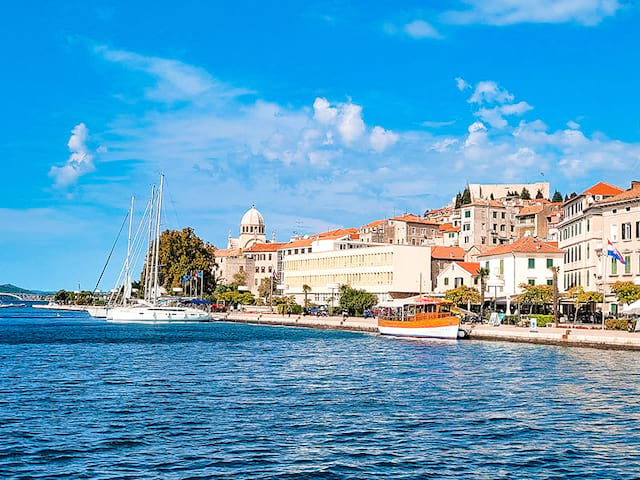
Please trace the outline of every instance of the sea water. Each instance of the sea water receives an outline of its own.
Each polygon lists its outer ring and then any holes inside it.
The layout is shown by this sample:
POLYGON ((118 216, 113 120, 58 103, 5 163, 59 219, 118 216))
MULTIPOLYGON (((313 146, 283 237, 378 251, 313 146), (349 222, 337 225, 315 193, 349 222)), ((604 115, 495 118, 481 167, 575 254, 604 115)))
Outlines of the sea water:
POLYGON ((0 311, 0 475, 4 478, 193 478, 272 479, 300 478, 505 479, 631 479, 640 476, 640 397, 638 353, 475 341, 449 342, 406 340, 356 333, 221 323, 170 325, 110 324, 79 313, 26 310, 0 311))

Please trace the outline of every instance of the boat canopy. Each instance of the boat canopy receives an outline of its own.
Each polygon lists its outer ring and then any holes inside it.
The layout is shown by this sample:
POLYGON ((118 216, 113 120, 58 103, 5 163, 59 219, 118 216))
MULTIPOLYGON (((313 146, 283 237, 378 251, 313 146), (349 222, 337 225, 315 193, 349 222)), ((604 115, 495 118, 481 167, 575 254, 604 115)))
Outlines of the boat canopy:
POLYGON ((436 298, 427 296, 415 296, 406 298, 389 300, 382 302, 380 302, 378 306, 384 308, 401 308, 406 305, 434 305, 444 303, 448 303, 448 301, 440 298, 436 298))

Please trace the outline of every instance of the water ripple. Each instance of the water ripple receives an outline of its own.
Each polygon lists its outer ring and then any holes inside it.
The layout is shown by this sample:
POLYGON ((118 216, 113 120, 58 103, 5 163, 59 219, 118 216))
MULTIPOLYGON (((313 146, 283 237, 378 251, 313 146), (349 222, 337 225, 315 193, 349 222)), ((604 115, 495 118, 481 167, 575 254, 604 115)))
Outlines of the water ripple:
POLYGON ((499 343, 406 341, 363 334, 227 324, 167 325, 111 325, 78 315, 51 319, 40 313, 0 319, 0 473, 9 478, 307 479, 380 478, 417 479, 638 479, 640 460, 640 369, 634 353, 499 343))

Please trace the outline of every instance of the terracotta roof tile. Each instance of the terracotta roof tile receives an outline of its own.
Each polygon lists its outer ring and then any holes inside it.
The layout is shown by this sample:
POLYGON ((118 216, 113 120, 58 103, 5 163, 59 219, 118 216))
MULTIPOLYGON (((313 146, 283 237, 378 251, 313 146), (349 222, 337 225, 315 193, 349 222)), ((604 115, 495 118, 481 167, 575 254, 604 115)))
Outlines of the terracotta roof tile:
POLYGON ((633 182, 631 188, 618 194, 605 199, 598 203, 604 204, 633 199, 640 198, 640 183, 633 182))
POLYGON ((243 250, 246 252, 274 252, 278 250, 283 245, 286 243, 257 243, 248 249, 243 250))
POLYGON ((405 214, 405 215, 393 217, 389 220, 401 221, 406 222, 419 223, 427 225, 437 225, 437 222, 412 214, 405 214))
POLYGON ((564 253, 564 250, 558 248, 546 242, 541 241, 531 237, 524 237, 516 240, 514 243, 510 244, 501 245, 487 251, 477 256, 481 257, 506 254, 511 253, 548 253, 552 254, 557 253, 564 253))
POLYGON ((242 252, 242 250, 238 248, 239 249, 219 249, 215 251, 215 257, 225 257, 240 256, 242 252))
POLYGON ((431 257, 435 259, 440 259, 455 260, 460 261, 464 260, 465 252, 461 247, 451 247, 439 246, 431 247, 431 257))
POLYGON ((604 182, 599 182, 583 192, 582 195, 604 195, 608 196, 615 195, 619 194, 623 192, 623 190, 617 187, 604 182))
POLYGON ((477 275, 480 268, 480 263, 478 262, 454 262, 454 263, 473 275, 477 275))
POLYGON ((361 229, 370 228, 377 226, 384 223, 387 220, 381 219, 383 220, 377 220, 361 227, 361 229))

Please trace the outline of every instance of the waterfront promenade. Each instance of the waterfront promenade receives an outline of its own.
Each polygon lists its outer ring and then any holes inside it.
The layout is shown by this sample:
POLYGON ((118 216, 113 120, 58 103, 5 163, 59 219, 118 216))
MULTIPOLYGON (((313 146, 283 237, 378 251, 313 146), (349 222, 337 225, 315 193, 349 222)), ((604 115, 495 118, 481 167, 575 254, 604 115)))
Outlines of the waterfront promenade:
MULTIPOLYGON (((624 331, 575 328, 563 328, 543 327, 533 330, 528 328, 509 326, 491 326, 483 324, 461 326, 471 340, 500 341, 543 344, 610 349, 640 350, 640 333, 631 333, 624 331)), ((228 312, 215 317, 216 321, 284 326, 342 330, 366 332, 377 332, 377 320, 370 318, 351 317, 344 319, 340 316, 328 317, 320 317, 296 315, 283 315, 264 313, 228 312)))

